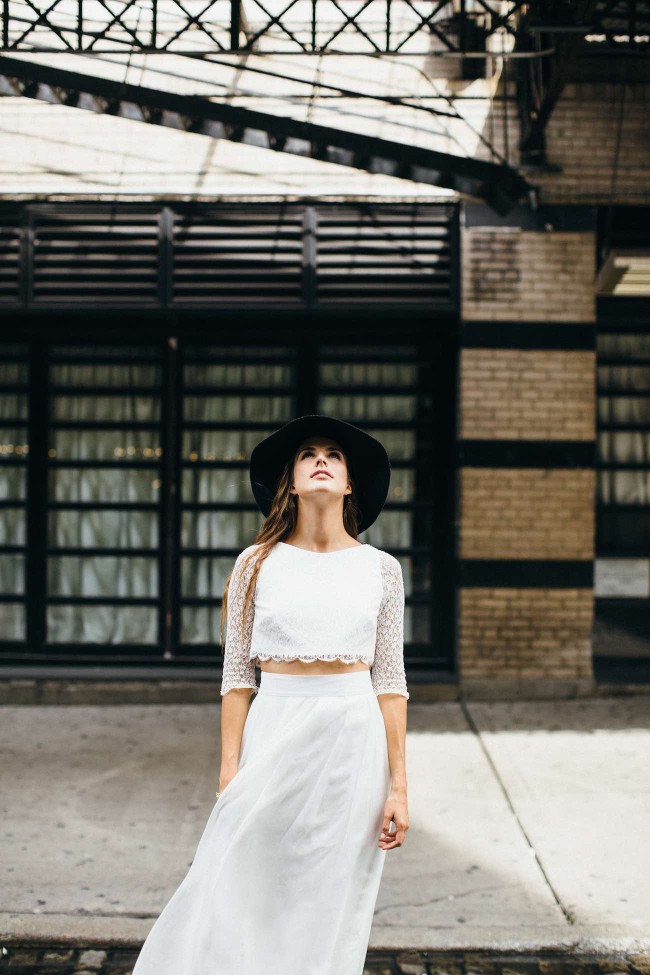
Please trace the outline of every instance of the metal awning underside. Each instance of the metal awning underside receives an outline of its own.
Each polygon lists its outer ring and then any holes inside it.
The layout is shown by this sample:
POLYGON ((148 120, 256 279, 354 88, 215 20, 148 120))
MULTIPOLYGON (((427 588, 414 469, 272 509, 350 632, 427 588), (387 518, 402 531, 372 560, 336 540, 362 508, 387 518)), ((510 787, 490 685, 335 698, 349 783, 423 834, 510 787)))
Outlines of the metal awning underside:
MULTIPOLYGON (((114 76, 124 73, 123 65, 102 59, 82 58, 83 71, 47 62, 48 54, 32 57, 0 57, 0 73, 13 81, 18 93, 50 101, 56 99, 66 105, 133 118, 139 116, 143 122, 184 127, 190 131, 317 159, 409 180, 442 186, 484 201, 500 213, 505 213, 530 190, 525 180, 509 166, 457 155, 435 148, 430 133, 422 131, 419 145, 353 130, 354 115, 350 114, 348 128, 337 128, 300 118, 250 108, 245 104, 232 104, 247 99, 239 93, 226 101, 219 97, 189 93, 186 77, 183 91, 159 83, 162 76, 145 68, 139 73, 143 80, 137 85, 114 76)), ((399 128, 399 119, 382 119, 379 128, 399 128)), ((225 66, 202 62, 200 68, 212 67, 217 75, 229 71, 225 66)), ((213 86, 226 88, 226 79, 222 77, 212 81, 213 86)), ((209 81, 202 84, 203 88, 211 86, 209 81)), ((256 101, 254 93, 247 100, 256 101)))
POLYGON ((417 0, 316 0, 200 0, 116 0, 110 3, 77 3, 70 0, 1 0, 3 19, 0 66, 5 92, 161 125, 378 174, 421 185, 437 186, 486 203, 503 215, 534 190, 484 134, 493 80, 485 76, 485 46, 504 51, 515 43, 514 14, 527 6, 518 0, 505 5, 497 0, 466 1, 457 15, 454 4, 417 0), (460 75, 480 89, 462 113, 455 104, 455 86, 438 84, 429 56, 446 53, 463 58, 460 75), (464 71, 465 59, 474 59, 468 76, 464 71), (469 15, 479 10, 482 24, 469 15))
POLYGON ((642 55, 648 50, 649 0, 464 0, 459 4, 441 0, 219 0, 117 0, 83 3, 67 0, 1 0, 0 77, 5 77, 4 92, 175 128, 446 189, 485 202, 503 215, 527 195, 535 204, 536 191, 515 167, 546 164, 545 128, 565 84, 573 59, 594 53, 642 55), (508 98, 516 108, 520 129, 515 161, 500 156, 484 129, 500 71, 512 60, 515 91, 505 95, 502 123, 507 128, 508 98), (476 82, 488 107, 480 119, 461 114, 454 95, 476 82), (437 75, 455 80, 442 94, 437 75))

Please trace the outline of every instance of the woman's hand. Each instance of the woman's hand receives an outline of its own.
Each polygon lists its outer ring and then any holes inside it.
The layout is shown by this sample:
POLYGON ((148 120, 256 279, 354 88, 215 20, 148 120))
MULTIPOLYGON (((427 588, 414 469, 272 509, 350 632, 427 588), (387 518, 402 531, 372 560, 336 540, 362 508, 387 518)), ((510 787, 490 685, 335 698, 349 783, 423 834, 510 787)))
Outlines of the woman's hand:
POLYGON ((402 846, 409 826, 407 796, 405 791, 391 791, 388 796, 384 808, 384 817, 382 825, 382 832, 378 844, 380 848, 386 850, 402 846), (390 822, 395 822, 396 832, 390 832, 390 822))
POLYGON ((230 782, 238 770, 236 769, 232 770, 223 770, 220 772, 218 788, 217 791, 222 793, 230 782))

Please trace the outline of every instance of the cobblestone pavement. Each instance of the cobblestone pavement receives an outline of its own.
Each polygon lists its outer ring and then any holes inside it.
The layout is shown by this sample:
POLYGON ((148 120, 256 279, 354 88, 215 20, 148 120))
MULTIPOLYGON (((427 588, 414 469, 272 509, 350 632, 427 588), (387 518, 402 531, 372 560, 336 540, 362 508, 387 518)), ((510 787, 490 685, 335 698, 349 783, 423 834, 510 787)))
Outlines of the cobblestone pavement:
MULTIPOLYGON (((536 954, 496 953, 482 952, 421 952, 369 953, 363 975, 650 975, 650 955, 586 955, 552 952, 536 954)), ((63 948, 54 946, 21 944, 2 945, 0 957, 0 971, 7 971, 14 975, 130 975, 138 949, 84 948, 63 948)))

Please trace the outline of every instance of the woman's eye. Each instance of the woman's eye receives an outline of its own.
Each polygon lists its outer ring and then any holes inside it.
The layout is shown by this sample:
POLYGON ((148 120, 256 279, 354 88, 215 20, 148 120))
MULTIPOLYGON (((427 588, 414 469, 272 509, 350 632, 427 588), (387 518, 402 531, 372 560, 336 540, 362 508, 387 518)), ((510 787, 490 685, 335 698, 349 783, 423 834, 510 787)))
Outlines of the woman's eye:
MULTIPOLYGON (((329 451, 329 454, 338 457, 340 460, 341 456, 341 455, 339 451, 329 451)), ((314 452, 311 450, 306 450, 303 454, 304 457, 311 455, 314 452)))

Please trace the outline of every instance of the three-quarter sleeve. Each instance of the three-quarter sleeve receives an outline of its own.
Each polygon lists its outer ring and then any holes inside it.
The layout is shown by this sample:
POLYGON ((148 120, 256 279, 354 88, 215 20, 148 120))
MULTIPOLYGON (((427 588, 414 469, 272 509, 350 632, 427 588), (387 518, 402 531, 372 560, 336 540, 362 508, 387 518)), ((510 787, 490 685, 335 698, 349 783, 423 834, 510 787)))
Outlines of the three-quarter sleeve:
POLYGON ((254 568, 254 560, 250 560, 247 566, 243 566, 244 560, 252 550, 250 546, 238 555, 233 568, 229 586, 221 690, 221 697, 235 687, 250 687, 255 691, 259 690, 255 676, 255 661, 249 659, 254 618, 254 598, 250 599, 246 617, 243 616, 244 599, 249 580, 254 568))
POLYGON ((410 695, 407 689, 404 662, 404 625, 405 595, 401 564, 396 558, 380 549, 383 594, 378 615, 374 662, 372 668, 372 684, 376 695, 387 693, 397 693, 408 699, 410 695))

